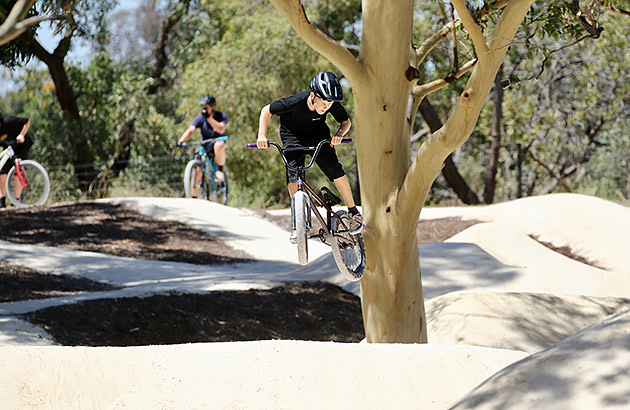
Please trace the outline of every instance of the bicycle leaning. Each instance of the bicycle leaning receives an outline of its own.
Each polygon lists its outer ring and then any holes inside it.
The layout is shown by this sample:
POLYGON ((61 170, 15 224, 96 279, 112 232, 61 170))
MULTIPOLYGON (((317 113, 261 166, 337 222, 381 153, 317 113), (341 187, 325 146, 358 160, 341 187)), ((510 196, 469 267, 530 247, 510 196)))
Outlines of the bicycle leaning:
MULTIPOLYGON (((322 187, 319 195, 305 180, 305 171, 313 165, 323 145, 330 144, 330 140, 322 140, 316 147, 297 147, 283 148, 279 144, 270 141, 269 145, 277 148, 286 166, 298 174, 298 187, 296 193, 292 196, 291 205, 292 224, 297 236, 298 259, 300 264, 304 265, 308 263, 308 239, 315 238, 330 246, 335 261, 341 273, 350 281, 359 281, 363 276, 366 264, 365 247, 362 234, 351 234, 350 229, 348 212, 343 210, 333 211, 332 206, 341 204, 341 200, 326 187, 322 187), (302 151, 313 152, 310 162, 304 166, 294 167, 290 166, 284 154, 290 151, 302 151), (312 226, 312 215, 313 213, 321 226, 317 233, 308 233, 312 226), (324 208, 325 212, 325 217, 321 215, 317 207, 324 208)), ((247 148, 257 148, 257 143, 248 143, 247 148)), ((351 143, 352 139, 344 139, 341 143, 351 143)))
POLYGON ((215 138, 198 141, 191 141, 179 143, 177 147, 184 147, 190 145, 201 145, 193 158, 186 165, 184 176, 184 182, 185 196, 191 198, 193 197, 194 190, 199 189, 198 197, 227 205, 228 199, 228 179, 225 165, 223 171, 223 180, 216 180, 217 165, 214 159, 214 152, 208 152, 203 145, 210 142, 221 141, 227 141, 227 135, 215 138))
POLYGON ((18 207, 41 205, 45 203, 50 193, 50 182, 48 174, 43 166, 33 160, 22 160, 16 156, 13 147, 9 144, 4 150, 0 152, 0 169, 5 165, 7 161, 14 161, 14 165, 7 174, 6 185, 7 196, 11 202, 18 207))

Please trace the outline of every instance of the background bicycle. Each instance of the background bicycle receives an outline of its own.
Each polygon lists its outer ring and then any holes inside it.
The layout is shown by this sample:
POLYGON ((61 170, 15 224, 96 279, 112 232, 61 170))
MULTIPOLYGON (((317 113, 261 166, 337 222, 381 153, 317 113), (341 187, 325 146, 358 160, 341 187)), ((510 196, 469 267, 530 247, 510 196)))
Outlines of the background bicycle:
MULTIPOLYGON (((291 204, 292 218, 292 227, 296 230, 297 238, 298 259, 301 265, 308 264, 308 238, 317 238, 330 247, 335 261, 341 273, 350 281, 359 281, 363 276, 366 264, 365 248, 362 233, 354 234, 350 233, 350 218, 347 211, 341 210, 335 212, 331 207, 341 203, 341 199, 336 196, 326 187, 322 187, 319 195, 312 187, 308 185, 305 179, 305 171, 313 165, 320 151, 324 144, 329 144, 331 140, 323 140, 315 147, 300 147, 282 148, 279 144, 270 141, 269 145, 277 148, 286 166, 298 173, 298 191, 293 195, 291 204), (290 151, 308 151, 313 152, 310 162, 306 166, 296 167, 290 166, 284 154, 290 151), (312 226, 312 215, 313 213, 321 226, 317 232, 309 232, 312 226), (325 217, 319 212, 318 207, 323 208, 325 217)), ((248 143, 247 148, 257 148, 257 143, 248 143)), ((352 143, 351 139, 344 139, 341 143, 352 143)))
POLYGON ((223 169, 223 178, 217 179, 217 165, 214 160, 214 153, 206 151, 203 144, 216 141, 227 141, 227 135, 216 138, 197 141, 190 141, 181 143, 177 146, 184 147, 190 145, 200 145, 193 159, 190 160, 186 166, 184 176, 184 182, 185 196, 190 198, 195 197, 221 203, 227 206, 228 198, 228 179, 226 166, 223 169))
POLYGON ((15 157, 13 147, 9 144, 0 154, 0 169, 5 165, 7 161, 14 161, 14 165, 7 174, 6 187, 7 196, 13 205, 20 207, 38 205, 44 204, 48 198, 50 191, 50 182, 48 174, 43 166, 33 160, 23 160, 15 157))

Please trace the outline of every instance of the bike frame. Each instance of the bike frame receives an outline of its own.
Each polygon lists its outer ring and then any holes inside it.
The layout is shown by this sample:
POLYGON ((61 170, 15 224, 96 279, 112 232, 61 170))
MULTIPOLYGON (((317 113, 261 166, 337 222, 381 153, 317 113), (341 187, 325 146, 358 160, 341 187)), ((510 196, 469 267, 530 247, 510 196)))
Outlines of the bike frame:
MULTIPOLYGON (((28 184, 28 180, 23 170, 19 165, 21 160, 17 157, 15 160, 14 166, 16 170, 16 175, 20 184, 22 189, 26 188, 28 184)), ((12 146, 8 145, 0 154, 0 169, 13 157, 15 153, 12 146)))

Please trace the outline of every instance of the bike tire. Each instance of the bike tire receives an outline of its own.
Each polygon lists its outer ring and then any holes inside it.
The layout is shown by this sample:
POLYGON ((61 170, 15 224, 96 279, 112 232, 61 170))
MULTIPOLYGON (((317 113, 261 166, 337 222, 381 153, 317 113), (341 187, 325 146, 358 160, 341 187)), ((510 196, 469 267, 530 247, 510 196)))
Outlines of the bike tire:
POLYGON ((19 167, 26 177, 28 184, 22 191, 19 199, 15 197, 14 188, 16 181, 16 166, 12 167, 7 175, 6 185, 7 195, 12 204, 18 207, 23 207, 41 205, 45 203, 50 193, 50 179, 44 167, 35 161, 31 160, 23 160, 19 162, 19 167))
POLYGON ((309 205, 308 207, 309 200, 307 194, 301 191, 297 191, 293 196, 292 200, 293 204, 294 224, 297 237, 298 260, 301 265, 306 265, 308 262, 308 246, 307 229, 309 205))
MULTIPOLYGON (((192 198, 191 192, 196 180, 197 174, 199 172, 203 174, 203 164, 201 161, 192 159, 188 162, 185 169, 184 178, 183 182, 184 184, 185 197, 192 198)), ((200 188, 200 195, 203 191, 201 185, 200 188)), ((203 184, 203 176, 202 178, 202 186, 203 184)))
POLYGON ((365 246, 362 234, 358 234, 352 235, 348 233, 339 232, 340 228, 340 219, 347 211, 339 211, 335 212, 340 218, 334 217, 331 221, 331 231, 333 232, 332 239, 331 248, 334 259, 340 271, 345 278, 350 281, 359 281, 364 275, 366 263, 365 246))

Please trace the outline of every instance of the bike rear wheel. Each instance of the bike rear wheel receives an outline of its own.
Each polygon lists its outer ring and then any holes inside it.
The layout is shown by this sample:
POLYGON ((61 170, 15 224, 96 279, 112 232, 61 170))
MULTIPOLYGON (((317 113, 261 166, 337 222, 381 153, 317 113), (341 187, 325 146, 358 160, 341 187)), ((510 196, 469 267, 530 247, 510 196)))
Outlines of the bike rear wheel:
POLYGON ((50 192, 50 182, 48 174, 42 165, 32 160, 21 160, 16 170, 15 166, 11 168, 7 176, 6 186, 8 199, 15 205, 19 207, 41 205, 47 200, 50 192), (21 191, 18 199, 14 193, 21 191), (26 186, 22 188, 23 184, 19 181, 18 176, 26 186))
POLYGON ((196 196, 200 196, 203 191, 202 183, 203 185, 203 169, 204 163, 198 160, 190 160, 186 166, 184 176, 184 182, 185 196, 189 198, 193 198, 192 193, 195 188, 199 190, 196 196), (198 186, 196 183, 199 174, 201 177, 201 182, 198 186))
POLYGON ((308 205, 309 201, 307 194, 301 191, 297 191, 292 197, 292 201, 294 221, 294 225, 296 232, 297 238, 298 260, 301 265, 304 265, 308 263, 308 243, 307 239, 308 221, 308 213, 310 209, 308 205))
POLYGON ((339 216, 331 219, 331 230, 333 234, 331 247, 334 259, 340 271, 348 281, 359 281, 363 276, 365 270, 366 262, 365 247, 362 234, 357 234, 353 235, 346 232, 347 228, 342 225, 340 221, 342 216, 348 212, 339 210, 335 213, 339 216))

